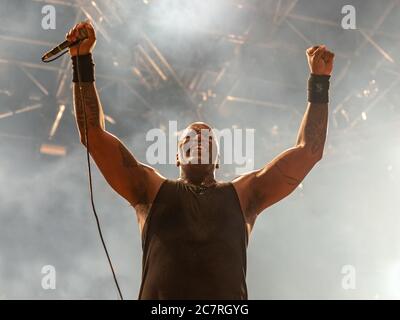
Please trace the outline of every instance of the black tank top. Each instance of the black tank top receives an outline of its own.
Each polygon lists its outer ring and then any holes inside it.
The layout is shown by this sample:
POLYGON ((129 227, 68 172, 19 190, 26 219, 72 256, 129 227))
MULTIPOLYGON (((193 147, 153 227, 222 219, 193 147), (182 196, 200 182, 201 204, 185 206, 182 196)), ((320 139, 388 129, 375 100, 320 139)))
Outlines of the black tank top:
POLYGON ((199 187, 179 181, 166 179, 162 184, 156 196, 149 213, 142 232, 142 247, 143 251, 142 270, 142 281, 138 299, 247 299, 246 274, 246 253, 248 237, 244 218, 236 191, 231 182, 223 182, 204 190, 199 187))

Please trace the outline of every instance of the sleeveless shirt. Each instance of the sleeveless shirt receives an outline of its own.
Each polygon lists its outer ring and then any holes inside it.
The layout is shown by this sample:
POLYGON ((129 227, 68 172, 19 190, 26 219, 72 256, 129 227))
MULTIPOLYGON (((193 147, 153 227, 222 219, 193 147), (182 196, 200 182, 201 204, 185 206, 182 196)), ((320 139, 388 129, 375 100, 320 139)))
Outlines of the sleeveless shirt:
POLYGON ((219 182, 214 186, 207 188, 197 186, 180 181, 167 179, 162 184, 149 211, 142 233, 142 247, 143 251, 142 266, 142 280, 139 293, 139 299, 165 299, 172 300, 195 299, 247 299, 246 274, 246 252, 248 241, 248 236, 245 222, 236 190, 231 182, 219 182))

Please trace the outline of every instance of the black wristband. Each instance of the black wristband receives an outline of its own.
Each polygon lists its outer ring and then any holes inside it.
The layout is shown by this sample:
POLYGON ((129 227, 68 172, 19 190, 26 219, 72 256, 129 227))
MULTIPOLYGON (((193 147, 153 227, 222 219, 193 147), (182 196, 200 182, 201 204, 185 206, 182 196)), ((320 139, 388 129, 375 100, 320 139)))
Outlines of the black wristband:
POLYGON ((308 102, 313 103, 328 103, 329 101, 329 82, 330 76, 328 75, 321 75, 311 74, 309 79, 308 82, 308 102))
POLYGON ((78 68, 79 66, 79 71, 80 81, 83 82, 93 82, 95 81, 94 74, 94 67, 95 65, 92 58, 92 56, 90 53, 86 55, 73 56, 72 58, 73 72, 73 77, 72 81, 75 82, 79 82, 78 73, 78 68))

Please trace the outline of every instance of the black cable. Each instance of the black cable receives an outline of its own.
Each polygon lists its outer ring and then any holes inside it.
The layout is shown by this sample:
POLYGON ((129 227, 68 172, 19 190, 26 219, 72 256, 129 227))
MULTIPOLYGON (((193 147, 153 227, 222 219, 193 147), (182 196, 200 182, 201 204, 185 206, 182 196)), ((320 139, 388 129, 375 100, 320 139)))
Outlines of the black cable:
POLYGON ((92 185, 91 170, 89 152, 89 141, 87 129, 87 123, 85 103, 82 92, 81 84, 81 80, 79 68, 79 53, 80 43, 78 43, 76 60, 77 64, 78 86, 79 86, 80 98, 84 116, 84 127, 86 143, 87 159, 89 179, 89 183, 90 195, 92 207, 96 222, 101 241, 108 260, 109 265, 111 269, 113 276, 119 295, 120 299, 123 300, 123 298, 118 282, 107 248, 103 237, 99 220, 95 207, 93 197, 93 190, 92 185))

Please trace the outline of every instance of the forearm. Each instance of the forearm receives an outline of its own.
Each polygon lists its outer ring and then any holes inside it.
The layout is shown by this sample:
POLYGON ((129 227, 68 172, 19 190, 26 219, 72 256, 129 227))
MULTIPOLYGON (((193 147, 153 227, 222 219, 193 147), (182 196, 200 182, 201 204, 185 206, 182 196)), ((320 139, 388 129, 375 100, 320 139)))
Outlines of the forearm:
POLYGON ((84 141, 85 133, 85 117, 84 110, 86 114, 86 122, 88 134, 92 129, 101 129, 105 130, 104 114, 97 92, 95 85, 95 82, 81 82, 80 86, 76 81, 73 85, 73 91, 74 105, 76 120, 79 131, 81 137, 81 141, 84 141))
MULTIPOLYGON (((311 73, 311 74, 308 80, 308 94, 307 98, 308 102, 308 106, 301 123, 296 143, 296 146, 301 147, 307 157, 318 160, 322 158, 327 131, 328 117, 328 111, 330 74, 317 74, 311 73)), ((328 55, 333 59, 333 53, 328 55)))
POLYGON ((296 146, 300 146, 305 148, 312 157, 321 158, 323 153, 324 145, 326 140, 328 117, 328 103, 308 103, 307 109, 301 123, 297 139, 296 146))

